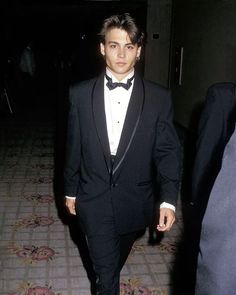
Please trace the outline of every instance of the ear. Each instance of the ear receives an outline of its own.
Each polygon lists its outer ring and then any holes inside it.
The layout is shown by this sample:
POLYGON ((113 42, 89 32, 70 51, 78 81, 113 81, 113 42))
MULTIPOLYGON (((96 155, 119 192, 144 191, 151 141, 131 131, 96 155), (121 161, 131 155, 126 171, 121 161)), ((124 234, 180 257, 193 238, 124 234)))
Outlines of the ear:
POLYGON ((139 59, 141 54, 141 49, 142 49, 140 45, 137 50, 136 58, 139 59))
POLYGON ((105 56, 105 47, 103 43, 100 43, 100 51, 103 56, 105 56))

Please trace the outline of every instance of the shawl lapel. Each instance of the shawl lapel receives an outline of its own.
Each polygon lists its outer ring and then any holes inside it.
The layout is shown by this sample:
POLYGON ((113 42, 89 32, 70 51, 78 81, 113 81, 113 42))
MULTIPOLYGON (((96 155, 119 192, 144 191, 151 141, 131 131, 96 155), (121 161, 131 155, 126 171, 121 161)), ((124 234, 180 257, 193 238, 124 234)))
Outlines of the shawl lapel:
POLYGON ((135 73, 135 77, 133 89, 130 99, 129 105, 128 107, 124 124, 120 140, 116 156, 112 173, 114 175, 121 166, 124 161, 125 157, 127 154, 131 144, 137 128, 141 115, 143 107, 144 99, 144 87, 143 82, 140 76, 136 74, 135 73))
POLYGON ((111 167, 110 150, 108 136, 106 122, 105 110, 104 99, 104 73, 102 73, 95 82, 92 93, 92 103, 94 120, 97 132, 98 137, 103 150, 104 157, 109 174, 111 173, 111 167))

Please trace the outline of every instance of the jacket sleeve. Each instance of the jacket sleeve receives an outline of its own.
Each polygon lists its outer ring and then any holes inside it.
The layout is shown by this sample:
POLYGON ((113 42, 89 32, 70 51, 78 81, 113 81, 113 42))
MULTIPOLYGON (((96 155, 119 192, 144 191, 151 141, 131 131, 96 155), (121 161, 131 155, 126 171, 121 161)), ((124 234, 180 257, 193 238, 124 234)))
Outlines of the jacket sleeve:
POLYGON ((160 117, 157 124, 156 130, 156 134, 154 155, 155 163, 157 171, 157 181, 159 185, 160 189, 160 198, 162 202, 166 202, 176 206, 179 189, 180 178, 181 170, 181 149, 178 137, 175 128, 173 124, 173 109, 172 107, 170 91, 168 91, 166 96, 162 103, 162 108, 160 112, 160 117))
POLYGON ((68 122, 67 131, 66 152, 66 156, 64 170, 64 192, 65 196, 76 197, 77 195, 79 180, 80 163, 81 155, 80 127, 79 120, 78 99, 76 93, 74 93, 73 88, 70 88, 69 95, 69 107, 68 122))

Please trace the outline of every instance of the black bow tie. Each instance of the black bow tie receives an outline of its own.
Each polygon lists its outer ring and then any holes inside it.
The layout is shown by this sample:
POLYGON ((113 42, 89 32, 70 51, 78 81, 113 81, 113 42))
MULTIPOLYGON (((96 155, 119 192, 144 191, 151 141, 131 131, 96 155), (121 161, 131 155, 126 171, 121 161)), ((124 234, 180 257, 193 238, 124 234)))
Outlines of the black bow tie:
POLYGON ((112 78, 110 78, 106 73, 105 76, 108 82, 106 83, 108 84, 106 84, 110 91, 111 90, 112 90, 116 88, 117 87, 122 87, 126 89, 127 90, 131 87, 132 83, 132 81, 134 78, 134 76, 133 76, 127 80, 127 83, 117 82, 112 82, 112 78))

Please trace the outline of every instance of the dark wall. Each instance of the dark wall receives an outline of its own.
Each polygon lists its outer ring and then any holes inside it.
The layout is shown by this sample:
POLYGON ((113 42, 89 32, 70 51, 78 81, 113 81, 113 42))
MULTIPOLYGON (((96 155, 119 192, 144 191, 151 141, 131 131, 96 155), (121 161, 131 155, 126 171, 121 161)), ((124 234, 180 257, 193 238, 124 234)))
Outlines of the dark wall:
POLYGON ((236 16, 236 0, 179 0, 174 2, 174 18, 173 63, 172 73, 175 74, 176 66, 179 67, 178 60, 175 60, 175 54, 181 46, 183 50, 182 78, 181 85, 178 84, 178 77, 173 77, 172 82, 172 87, 177 121, 186 127, 191 126, 192 119, 198 112, 198 108, 204 101, 207 89, 210 85, 217 82, 232 81, 236 82, 236 16))

